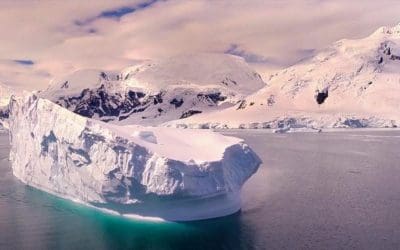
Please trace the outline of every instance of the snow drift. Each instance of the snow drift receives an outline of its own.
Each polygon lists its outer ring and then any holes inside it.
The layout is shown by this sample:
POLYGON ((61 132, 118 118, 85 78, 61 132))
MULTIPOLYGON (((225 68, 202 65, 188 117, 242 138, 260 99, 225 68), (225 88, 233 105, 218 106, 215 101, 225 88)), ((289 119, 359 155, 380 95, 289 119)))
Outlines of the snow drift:
POLYGON ((49 101, 33 95, 18 98, 13 98, 10 103, 10 129, 11 149, 10 156, 14 175, 29 185, 65 198, 113 211, 126 215, 135 215, 143 217, 156 217, 172 221, 204 219, 231 214, 241 209, 239 194, 241 187, 248 178, 257 171, 261 161, 254 152, 239 139, 220 135, 209 131, 198 131, 136 126, 117 126, 77 115, 49 101))

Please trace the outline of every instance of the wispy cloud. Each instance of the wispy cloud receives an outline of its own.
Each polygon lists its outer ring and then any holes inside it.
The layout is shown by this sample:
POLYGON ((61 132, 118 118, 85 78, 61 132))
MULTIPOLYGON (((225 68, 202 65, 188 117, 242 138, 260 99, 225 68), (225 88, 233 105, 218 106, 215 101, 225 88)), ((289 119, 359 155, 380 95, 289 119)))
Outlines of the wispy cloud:
POLYGON ((140 3, 138 3, 132 6, 126 6, 115 9, 103 11, 98 17, 101 18, 120 18, 125 15, 150 7, 159 0, 147 0, 149 1, 144 1, 140 3))
POLYGON ((119 18, 123 16, 134 12, 135 10, 136 12, 136 8, 132 7, 122 7, 117 9, 104 11, 97 17, 102 18, 119 18))
POLYGON ((25 65, 30 66, 34 64, 35 63, 31 60, 15 59, 17 60, 13 60, 14 62, 21 65, 25 65))
POLYGON ((144 1, 133 4, 128 6, 124 6, 116 8, 101 11, 101 13, 97 15, 80 20, 74 20, 74 24, 78 26, 85 26, 92 23, 97 20, 103 18, 107 19, 111 19, 119 21, 122 17, 144 9, 150 7, 154 4, 161 0, 147 0, 149 1, 144 1))
POLYGON ((275 62, 276 61, 272 59, 268 59, 267 57, 250 52, 243 50, 245 49, 240 48, 240 46, 236 44, 231 44, 228 49, 224 51, 225 54, 229 54, 238 56, 244 58, 246 62, 251 63, 263 63, 270 64, 275 62))

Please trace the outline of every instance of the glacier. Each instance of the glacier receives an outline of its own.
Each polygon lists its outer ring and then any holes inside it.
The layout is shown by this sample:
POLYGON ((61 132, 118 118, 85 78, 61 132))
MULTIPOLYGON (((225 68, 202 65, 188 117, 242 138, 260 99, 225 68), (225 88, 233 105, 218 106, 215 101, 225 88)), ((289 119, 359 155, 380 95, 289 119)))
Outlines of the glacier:
POLYGON ((256 172, 262 160, 240 139, 221 135, 210 131, 184 130, 162 127, 145 127, 138 125, 119 126, 80 116, 50 101, 33 94, 25 94, 18 97, 12 97, 9 105, 10 115, 9 124, 11 147, 10 158, 14 175, 28 185, 64 198, 123 215, 144 218, 157 218, 169 221, 189 221, 223 216, 237 212, 240 208, 240 190, 245 181, 256 172))

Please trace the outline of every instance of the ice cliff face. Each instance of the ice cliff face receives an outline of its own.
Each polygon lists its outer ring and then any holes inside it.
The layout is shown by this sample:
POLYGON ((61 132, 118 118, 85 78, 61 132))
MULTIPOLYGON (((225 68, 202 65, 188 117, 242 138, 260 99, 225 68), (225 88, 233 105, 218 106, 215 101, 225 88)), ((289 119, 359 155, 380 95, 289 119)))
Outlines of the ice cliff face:
POLYGON ((47 100, 32 95, 13 99, 10 103, 10 137, 12 146, 10 156, 14 175, 27 184, 60 196, 127 215, 132 214, 149 217, 157 217, 168 220, 190 220, 216 217, 236 212, 240 207, 239 193, 242 185, 257 169, 261 162, 252 150, 240 140, 205 131, 180 130, 165 128, 149 128, 138 126, 117 126, 79 116, 47 100))
POLYGON ((119 124, 134 124, 153 125, 172 120, 183 119, 198 114, 232 106, 249 94, 265 86, 260 76, 247 65, 242 58, 229 55, 219 54, 199 54, 173 57, 162 60, 149 61, 139 65, 128 68, 120 72, 109 72, 94 70, 81 70, 59 79, 55 79, 49 88, 41 93, 41 97, 48 99, 82 116, 119 124))

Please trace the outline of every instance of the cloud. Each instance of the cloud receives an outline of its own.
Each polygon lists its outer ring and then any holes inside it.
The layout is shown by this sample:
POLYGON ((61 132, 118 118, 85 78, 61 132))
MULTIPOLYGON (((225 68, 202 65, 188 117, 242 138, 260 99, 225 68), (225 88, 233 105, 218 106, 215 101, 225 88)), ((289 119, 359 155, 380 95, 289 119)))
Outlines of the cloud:
POLYGON ((0 43, 0 82, 30 89, 45 88, 51 78, 69 73, 80 68, 98 68, 106 70, 118 70, 143 60, 187 53, 206 52, 227 53, 240 56, 262 73, 266 74, 273 70, 291 65, 342 38, 360 38, 366 36, 379 27, 385 25, 393 25, 400 22, 400 2, 391 0, 319 1, 321 0, 221 1, 198 0, 194 1, 173 0, 167 1, 144 0, 130 1, 121 0, 109 1, 104 0, 94 1, 0 1, 0 28, 2 32, 0 43))
POLYGON ((120 18, 124 16, 149 7, 156 3, 156 2, 160 0, 147 0, 149 1, 144 1, 136 3, 130 6, 124 6, 112 9, 101 11, 101 13, 92 17, 87 18, 82 20, 76 20, 75 19, 74 24, 78 26, 85 26, 92 23, 97 20, 99 19, 106 18, 114 19, 118 21, 120 20, 120 18))
POLYGON ((241 49, 239 45, 235 44, 231 44, 228 49, 224 51, 225 54, 229 54, 238 56, 244 58, 246 62, 251 63, 270 63, 274 60, 269 59, 264 56, 255 54, 255 53, 248 52, 243 49, 241 49))
POLYGON ((29 66, 34 64, 35 63, 31 60, 27 60, 17 59, 12 61, 14 61, 14 62, 22 65, 26 65, 29 66))
POLYGON ((119 18, 123 16, 131 13, 135 11, 136 9, 137 8, 129 7, 123 7, 116 9, 112 10, 104 11, 98 16, 101 18, 119 18))
POLYGON ((149 1, 145 1, 132 6, 128 6, 122 7, 115 9, 103 11, 98 17, 101 18, 118 18, 118 19, 125 15, 132 13, 136 11, 144 9, 149 7, 158 1, 156 0, 151 0, 149 1))

